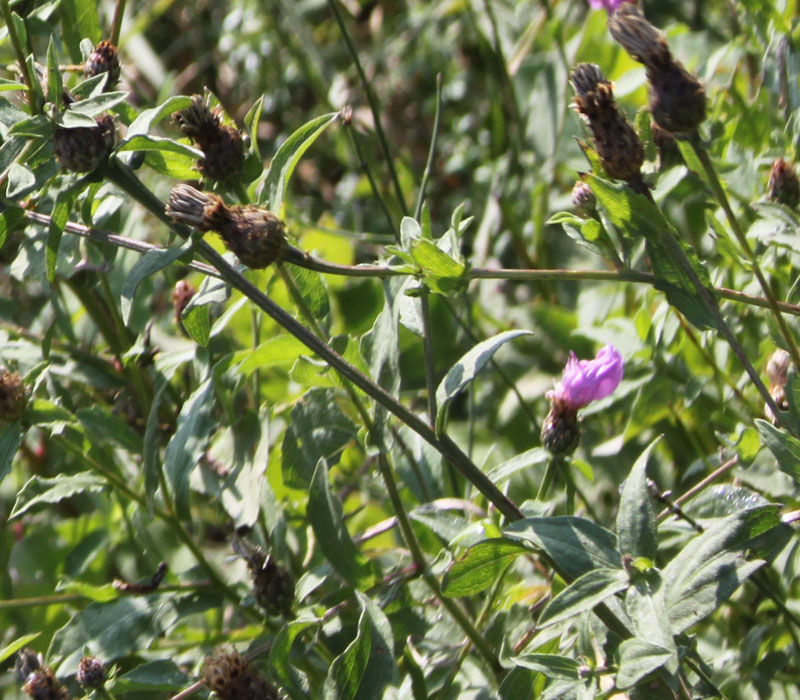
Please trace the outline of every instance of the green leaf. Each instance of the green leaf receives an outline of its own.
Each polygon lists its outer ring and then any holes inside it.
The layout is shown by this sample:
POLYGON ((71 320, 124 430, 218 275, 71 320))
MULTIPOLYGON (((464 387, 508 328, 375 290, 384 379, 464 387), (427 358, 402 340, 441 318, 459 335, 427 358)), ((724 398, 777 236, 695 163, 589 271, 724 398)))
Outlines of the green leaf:
POLYGON ((13 459, 22 441, 24 434, 20 427, 18 422, 0 425, 0 483, 9 472, 13 459))
POLYGON ((63 83, 55 48, 55 40, 52 35, 48 44, 47 55, 47 75, 48 93, 51 102, 60 105, 62 100, 61 96, 63 92, 63 83))
POLYGON ((334 569, 346 582, 355 587, 366 589, 375 581, 369 561, 354 544, 344 522, 341 504, 330 491, 328 468, 325 458, 320 458, 310 483, 307 515, 321 550, 334 569))
POLYGON ((75 416, 68 410, 44 399, 40 399, 36 398, 31 401, 23 416, 24 421, 31 425, 47 426, 53 428, 58 428, 76 421, 75 416))
POLYGON ((49 223, 45 254, 47 277, 49 283, 54 283, 56 266, 58 258, 58 252, 62 235, 74 202, 74 193, 70 190, 62 190, 58 192, 49 223))
POLYGON ((195 158, 187 155, 172 152, 156 151, 145 151, 144 164, 159 173, 175 179, 192 180, 198 177, 195 158))
POLYGON ((519 330, 502 332, 478 344, 462 356, 457 363, 453 365, 439 385, 436 391, 436 402, 438 407, 437 432, 440 433, 445 429, 447 410, 449 402, 465 388, 489 362, 496 351, 504 344, 510 340, 523 335, 532 335, 531 331, 519 330))
POLYGON ((598 568, 621 569, 621 558, 617 546, 617 538, 613 533, 586 519, 572 516, 556 516, 545 518, 537 517, 524 519, 511 524, 504 529, 504 533, 507 537, 528 542, 549 557, 569 579, 574 579, 591 570, 598 568))
POLYGON ((338 118, 339 112, 320 116, 308 122, 295 131, 279 148, 271 162, 257 196, 257 202, 281 217, 282 213, 286 187, 297 164, 305 152, 326 128, 338 118))
POLYGON ((45 478, 37 476, 31 477, 18 493, 14 506, 9 516, 9 520, 21 515, 37 505, 55 503, 79 493, 98 491, 107 486, 106 479, 88 471, 75 474, 61 474, 52 478, 45 478))
POLYGON ((161 659, 144 663, 117 677, 114 681, 113 692, 117 694, 140 692, 141 693, 167 693, 171 694, 190 685, 192 679, 177 666, 173 661, 166 659, 161 659))
POLYGON ((180 154, 192 160, 205 157, 202 151, 187 144, 181 143, 170 138, 154 136, 149 134, 136 134, 126 138, 120 142, 116 149, 117 152, 128 151, 158 151, 168 153, 180 154))
POLYGON ((133 454, 141 454, 143 447, 142 437, 120 416, 101 405, 93 405, 78 410, 75 415, 87 431, 91 435, 101 442, 111 442, 133 454))
POLYGON ((80 49, 80 41, 87 36, 93 44, 97 44, 102 37, 102 32, 98 12, 97 3, 92 0, 63 0, 60 5, 60 12, 63 37, 73 63, 79 63, 83 61, 80 49))
POLYGON ((90 600, 98 602, 108 602, 118 598, 123 594, 113 584, 109 583, 99 586, 80 581, 69 581, 65 582, 60 582, 56 589, 58 592, 78 594, 90 600))
POLYGON ((435 242, 427 238, 420 238, 412 241, 410 251, 412 259, 421 272, 423 281, 433 292, 446 295, 463 286, 465 273, 468 267, 462 262, 458 261, 440 249, 435 242))
POLYGON ((214 392, 212 379, 206 379, 192 394, 183 405, 178 418, 175 432, 167 445, 164 461, 164 472, 172 500, 181 519, 189 519, 188 503, 189 477, 205 451, 214 423, 214 392))
POLYGON ((328 290, 321 275, 315 271, 295 266, 285 267, 286 274, 291 275, 298 289, 303 300, 313 315, 327 331, 330 323, 330 303, 328 290))
POLYGON ((253 104, 245 116, 244 121, 245 126, 250 136, 250 146, 258 161, 262 160, 258 142, 258 127, 263 108, 265 95, 261 95, 253 104))
POLYGON ((339 656, 334 659, 330 666, 323 690, 323 697, 327 700, 353 700, 358 696, 363 677, 367 668, 370 655, 372 629, 366 618, 366 611, 363 610, 358 622, 356 637, 339 656))
POLYGON ((377 697, 382 697, 384 688, 395 679, 396 674, 394 641, 392 627, 388 619, 377 603, 359 591, 355 592, 363 611, 362 616, 366 618, 365 625, 369 627, 371 640, 368 661, 354 700, 371 700, 377 697))
POLYGON ((33 172, 19 163, 12 163, 9 169, 7 179, 6 196, 10 199, 16 199, 24 196, 36 187, 36 178, 33 172))
POLYGON ((240 362, 236 370, 245 377, 257 370, 278 367, 288 369, 307 348, 292 336, 281 334, 273 337, 251 350, 237 352, 233 360, 240 362))
POLYGON ((338 462, 341 449, 356 436, 357 428, 338 406, 335 394, 327 389, 315 388, 304 395, 292 409, 289 425, 285 433, 282 445, 283 458, 282 463, 283 478, 286 484, 295 488, 307 488, 321 458, 332 465, 338 462))
POLYGON ((617 185, 587 173, 584 177, 608 214, 609 218, 615 227, 633 239, 645 237, 648 256, 656 279, 655 288, 664 292, 670 304, 676 308, 694 325, 700 329, 716 328, 717 323, 709 308, 705 304, 683 266, 681 259, 686 259, 710 296, 715 296, 707 272, 691 248, 679 237, 677 232, 664 217, 658 208, 645 197, 635 193, 626 185, 617 185))
POLYGON ((504 462, 492 468, 487 472, 487 476, 495 485, 499 486, 510 478, 516 473, 522 470, 535 466, 546 464, 551 457, 549 453, 545 448, 537 447, 523 452, 504 462))
POLYGON ((580 665, 575 659, 561 655, 544 653, 531 653, 513 657, 510 661, 519 666, 540 673, 549 678, 574 680, 580 678, 580 665))
POLYGON ((531 550, 518 542, 502 538, 496 538, 483 541, 469 548, 463 557, 454 562, 445 573, 442 583, 442 592, 449 597, 471 596, 484 590, 494 584, 516 557, 531 550))
POLYGON ((744 560, 744 550, 758 538, 769 535, 782 525, 775 506, 764 506, 737 513, 717 523, 688 543, 670 562, 662 572, 666 588, 665 600, 671 628, 674 634, 679 634, 714 611, 728 599, 744 580, 765 563, 761 560, 750 561, 744 560))
POLYGON ((658 437, 645 449, 636 461, 623 486, 617 518, 617 533, 619 550, 623 555, 629 555, 635 558, 644 557, 654 561, 657 553, 656 516, 648 489, 646 470, 649 459, 662 437, 658 437))
POLYGON ((269 664, 273 675, 278 683, 294 697, 308 698, 309 688, 305 675, 290 662, 290 655, 292 646, 296 638, 306 630, 319 625, 320 621, 316 619, 304 619, 300 618, 290 622, 279 631, 272 644, 269 654, 269 664))
POLYGON ((180 318, 187 333, 195 342, 204 347, 208 345, 211 330, 209 306, 207 304, 199 306, 187 306, 183 311, 180 318))
POLYGON ((115 91, 113 92, 101 93, 86 99, 74 102, 69 105, 68 112, 76 113, 94 117, 108 111, 117 105, 123 103, 128 99, 129 95, 128 91, 115 91))
POLYGON ((143 460, 142 469, 144 474, 145 496, 147 500, 148 508, 152 511, 154 505, 155 494, 159 486, 159 472, 160 466, 158 462, 159 437, 159 409, 168 381, 160 372, 156 377, 153 400, 148 415, 143 441, 143 460))
POLYGON ((179 110, 185 109, 191 106, 191 98, 186 96, 174 96, 167 99, 162 104, 150 109, 142 111, 134 121, 129 125, 127 133, 127 140, 131 140, 133 136, 149 133, 150 129, 164 118, 179 110))
POLYGON ((630 585, 629 576, 625 570, 598 568, 589 571, 576 579, 549 602, 539 617, 538 626, 543 627, 554 624, 592 609, 598 604, 610 597, 626 589, 630 585))
POLYGON ((138 287, 142 281, 163 269, 190 251, 192 246, 192 239, 188 239, 179 246, 161 250, 149 250, 140 258, 136 262, 131 269, 126 278, 121 291, 120 305, 123 321, 127 325, 132 310, 133 298, 138 287))
POLYGON ((28 89, 24 83, 18 81, 0 78, 0 92, 22 90, 28 89))
POLYGON ((37 632, 31 634, 25 635, 15 640, 0 651, 0 664, 12 656, 14 653, 23 648, 39 636, 40 636, 41 632, 37 632))
POLYGON ((616 678, 616 686, 621 689, 630 688, 644 677, 662 667, 675 657, 675 652, 660 645, 641 638, 634 638, 623 641, 620 645, 619 653, 620 659, 618 672, 616 678))
POLYGON ((768 448, 775 458, 781 471, 785 472, 797 482, 800 482, 800 442, 785 431, 777 428, 767 421, 756 418, 755 423, 763 444, 768 448))

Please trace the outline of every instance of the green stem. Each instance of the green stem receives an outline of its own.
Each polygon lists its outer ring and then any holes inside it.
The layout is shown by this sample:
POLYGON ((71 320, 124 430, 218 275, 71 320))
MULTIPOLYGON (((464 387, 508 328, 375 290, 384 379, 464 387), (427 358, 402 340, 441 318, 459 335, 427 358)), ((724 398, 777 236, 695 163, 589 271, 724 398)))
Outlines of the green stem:
POLYGON ((17 61, 25 83, 28 89, 29 98, 31 109, 31 115, 41 114, 42 108, 37 98, 38 92, 34 88, 34 84, 35 76, 31 75, 26 58, 25 52, 18 34, 16 28, 8 0, 0 0, 0 10, 5 21, 10 40, 16 56, 17 61))
POLYGON ((545 499, 555 477, 557 471, 565 467, 564 460, 560 457, 556 457, 554 456, 548 461, 545 472, 536 497, 536 501, 542 501, 545 499))
POLYGON ((695 131, 689 139, 691 146, 702 164, 705 174, 715 196, 723 210, 740 247, 745 254, 759 283, 772 311, 795 368, 800 372, 800 355, 796 344, 781 313, 776 299, 770 286, 763 275, 755 255, 731 207, 724 189, 717 175, 709 154, 707 150, 700 141, 699 134, 695 131))
POLYGON ((442 101, 442 91, 443 83, 442 74, 438 73, 436 79, 436 103, 433 132, 428 155, 421 182, 415 212, 414 218, 419 221, 422 211, 427 183, 432 171, 433 162, 439 133, 442 101))
POLYGON ((403 215, 408 215, 405 200, 399 180, 382 126, 376 97, 368 80, 337 5, 337 0, 327 0, 334 15, 357 71, 373 116, 376 131, 397 197, 403 215))
POLYGON ((117 0, 113 17, 110 37, 110 41, 114 46, 118 46, 124 12, 126 5, 126 0, 117 0))

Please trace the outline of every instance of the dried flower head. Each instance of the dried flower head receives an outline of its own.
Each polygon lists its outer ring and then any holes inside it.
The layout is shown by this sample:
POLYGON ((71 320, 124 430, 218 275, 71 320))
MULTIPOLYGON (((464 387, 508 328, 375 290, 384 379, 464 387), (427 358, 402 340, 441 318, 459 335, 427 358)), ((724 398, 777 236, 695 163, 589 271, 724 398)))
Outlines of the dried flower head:
POLYGON ((107 76, 104 86, 104 90, 109 90, 118 82, 120 75, 120 65, 117 47, 111 42, 106 39, 97 44, 93 52, 86 61, 84 68, 84 75, 90 77, 98 75, 105 72, 107 76))
POLYGON ((692 131, 706 118, 706 92, 700 82, 672 57, 662 32, 649 23, 636 5, 627 2, 609 17, 608 26, 610 33, 634 59, 644 64, 650 84, 650 110, 655 121, 668 132, 677 133, 692 131))
POLYGON ((618 387, 623 375, 623 360, 617 349, 611 345, 607 345, 601 349, 593 360, 579 360, 572 351, 561 377, 554 390, 545 394, 552 404, 551 409, 544 423, 541 436, 544 445, 552 454, 561 455, 571 453, 578 445, 580 434, 577 415, 578 410, 592 402, 609 396, 618 387))
POLYGON ((17 421, 24 413, 27 403, 28 396, 24 382, 17 373, 2 369, 0 372, 0 423, 9 423, 17 421))
POLYGON ((214 691, 223 700, 276 700, 278 696, 277 690, 254 670, 248 664, 237 651, 218 647, 211 656, 206 657, 203 672, 202 682, 210 689, 214 691))
POLYGON ((797 176, 794 165, 786 161, 782 158, 779 158, 774 161, 770 172, 768 184, 768 194, 769 198, 793 209, 800 203, 800 182, 797 176))
POLYGON ((59 126, 54 130, 53 141, 56 158, 64 169, 79 172, 90 172, 105 162, 114 147, 115 135, 115 127, 112 115, 106 114, 95 119, 97 126, 69 128, 59 126))
POLYGON ((600 68, 596 64, 582 63, 577 65, 569 77, 576 94, 574 104, 575 108, 586 120, 593 134, 598 154, 606 173, 611 177, 626 180, 640 178, 640 169, 644 159, 644 151, 641 141, 631 125, 615 103, 612 85, 604 76, 600 68))
POLYGON ((215 181, 223 181, 238 176, 242 168, 244 157, 242 139, 237 129, 223 124, 219 110, 211 110, 201 96, 194 94, 190 107, 172 114, 173 121, 184 134, 194 141, 204 153, 204 157, 198 160, 198 170, 206 177, 215 181))
POLYGON ((96 657, 92 656, 82 657, 79 663, 77 674, 78 683, 85 688, 97 688, 104 684, 105 676, 105 671, 103 663, 96 657))
POLYGON ((69 692, 58 681, 50 668, 46 666, 42 666, 29 675, 23 687, 23 691, 34 700, 69 700, 69 692))
POLYGON ((281 258, 286 248, 285 228, 282 222, 268 210, 254 206, 227 206, 218 195, 201 192, 187 185, 178 185, 172 189, 165 211, 167 215, 179 222, 186 224, 204 232, 213 230, 220 234, 229 249, 233 251, 245 266, 261 269, 281 258))
MULTIPOLYGON (((781 410, 788 410, 789 406, 787 397, 785 391, 785 387, 791 362, 789 353, 782 349, 776 349, 770 356, 768 360, 766 370, 770 382, 769 392, 775 402, 781 410)), ((768 419, 774 424, 777 420, 769 405, 765 405, 765 413, 768 419)))

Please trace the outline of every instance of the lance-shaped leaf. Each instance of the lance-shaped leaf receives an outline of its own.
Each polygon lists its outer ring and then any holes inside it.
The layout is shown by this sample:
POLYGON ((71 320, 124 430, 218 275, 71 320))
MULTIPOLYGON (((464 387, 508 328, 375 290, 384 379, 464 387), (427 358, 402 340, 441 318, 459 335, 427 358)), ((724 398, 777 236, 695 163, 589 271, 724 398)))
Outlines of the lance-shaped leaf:
POLYGON ((88 471, 70 475, 62 474, 52 478, 31 477, 18 493, 16 501, 8 519, 20 516, 36 505, 55 503, 79 493, 98 491, 107 485, 106 479, 88 471))
POLYGON ((496 351, 508 341, 523 335, 532 335, 531 331, 519 330, 505 331, 479 343, 465 354, 459 360, 448 372, 436 390, 436 400, 438 408, 437 425, 437 432, 441 433, 445 428, 448 403, 469 384, 488 363, 496 351))
POLYGON ((617 533, 620 552, 624 555, 629 555, 635 558, 644 556, 654 562, 657 550, 656 529, 656 517, 647 486, 646 466, 651 455, 660 440, 660 436, 650 444, 638 458, 625 481, 622 491, 617 520, 617 533))
POLYGON ((538 623, 539 627, 551 625, 590 610, 608 598, 626 589, 629 585, 629 578, 627 572, 621 569, 614 569, 598 568, 590 571, 579 577, 552 599, 541 613, 538 623))
POLYGON ((767 421, 756 419, 755 423, 762 441, 774 456, 780 469, 792 477, 796 482, 800 482, 800 442, 785 431, 777 428, 767 421))
POLYGON ((447 571, 443 579, 442 592, 449 597, 470 596, 480 592, 493 584, 518 555, 531 551, 527 547, 516 541, 503 538, 495 538, 480 542, 469 548, 465 555, 453 563, 447 571))

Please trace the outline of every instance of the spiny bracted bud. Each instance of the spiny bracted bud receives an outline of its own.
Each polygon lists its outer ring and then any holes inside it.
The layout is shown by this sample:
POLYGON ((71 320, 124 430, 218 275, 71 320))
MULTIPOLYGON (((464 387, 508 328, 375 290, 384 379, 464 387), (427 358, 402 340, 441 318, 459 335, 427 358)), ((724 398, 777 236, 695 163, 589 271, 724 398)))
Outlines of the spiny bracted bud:
POLYGON ((197 292, 196 288, 188 280, 179 280, 176 284, 172 295, 172 299, 175 316, 175 322, 181 328, 183 328, 181 315, 191 299, 197 292))
POLYGON ((104 86, 104 90, 110 90, 118 82, 120 75, 120 65, 117 47, 111 42, 106 39, 97 44, 93 52, 86 61, 84 68, 84 75, 90 77, 98 75, 105 72, 107 76, 104 86))
POLYGON ((572 203, 574 208, 579 215, 585 218, 591 217, 596 211, 596 198, 590 187, 584 182, 579 180, 575 182, 572 191, 572 203))
POLYGON ((43 661, 42 656, 29 648, 24 648, 17 653, 15 661, 15 672, 20 683, 25 683, 29 676, 42 667, 43 661))
POLYGON ((237 651, 218 647, 211 656, 206 657, 203 672, 202 681, 209 689, 214 691, 223 700, 275 700, 279 697, 277 690, 268 682, 259 675, 237 651))
POLYGON ((105 678, 105 671, 103 663, 97 657, 91 656, 81 658, 77 673, 77 680, 80 685, 85 688, 96 688, 103 685, 105 678))
POLYGON ((56 158, 64 169, 79 172, 90 172, 105 162, 114 147, 115 137, 115 127, 112 115, 106 114, 95 119, 97 126, 69 128, 57 126, 53 134, 53 141, 56 158))
POLYGON ((800 183, 797 176, 794 165, 786 161, 782 158, 778 158, 774 162, 771 169, 768 184, 768 194, 769 198, 782 204, 792 209, 796 208, 800 200, 800 183))
POLYGON ((679 133, 693 131, 706 117, 706 95, 702 84, 684 68, 681 63, 673 59, 662 32, 649 23, 636 5, 627 3, 609 16, 608 27, 611 34, 634 59, 644 64, 650 85, 650 110, 655 121, 668 132, 679 133))
POLYGON ((28 398, 27 391, 23 381, 17 373, 2 369, 0 372, 0 423, 11 423, 16 421, 21 417, 25 410, 28 398))
POLYGON ((270 615, 279 615, 290 616, 294 599, 295 582, 293 576, 275 561, 274 557, 268 555, 259 547, 237 537, 233 542, 233 549, 246 561, 253 579, 253 591, 258 604, 270 615))
POLYGON ((564 401, 554 399, 550 410, 543 424, 541 432, 542 445, 554 456, 563 456, 570 454, 577 448, 580 440, 580 429, 577 414, 577 410, 564 401))
POLYGON ((606 173, 611 177, 624 180, 638 179, 644 158, 644 150, 640 139, 631 125, 615 103, 612 85, 604 76, 600 68, 596 64, 582 63, 577 65, 569 77, 576 94, 574 104, 575 108, 586 120, 593 134, 598 154, 606 173))
POLYGON ((216 231, 244 265, 256 269, 264 268, 282 257, 286 248, 285 228, 280 219, 266 209, 253 206, 227 206, 218 195, 201 192, 190 186, 182 184, 172 189, 165 211, 167 215, 179 222, 193 227, 201 231, 216 231))
POLYGON ((69 700, 70 697, 68 691, 58 681, 50 668, 46 666, 42 666, 29 675, 23 687, 23 691, 34 700, 69 700))
MULTIPOLYGON (((785 387, 791 362, 789 353, 782 349, 776 349, 770 356, 768 360, 766 369, 770 384, 769 392, 778 407, 782 410, 788 410, 789 406, 787 397, 785 391, 785 387)), ((771 422, 776 423, 776 418, 769 405, 765 405, 765 413, 767 417, 771 422)))
POLYGON ((183 133, 196 143, 205 156, 196 163, 203 176, 215 181, 224 181, 238 176, 242 168, 244 157, 241 135, 235 128, 222 124, 219 110, 211 110, 201 96, 194 95, 191 106, 172 115, 173 121, 183 133))

